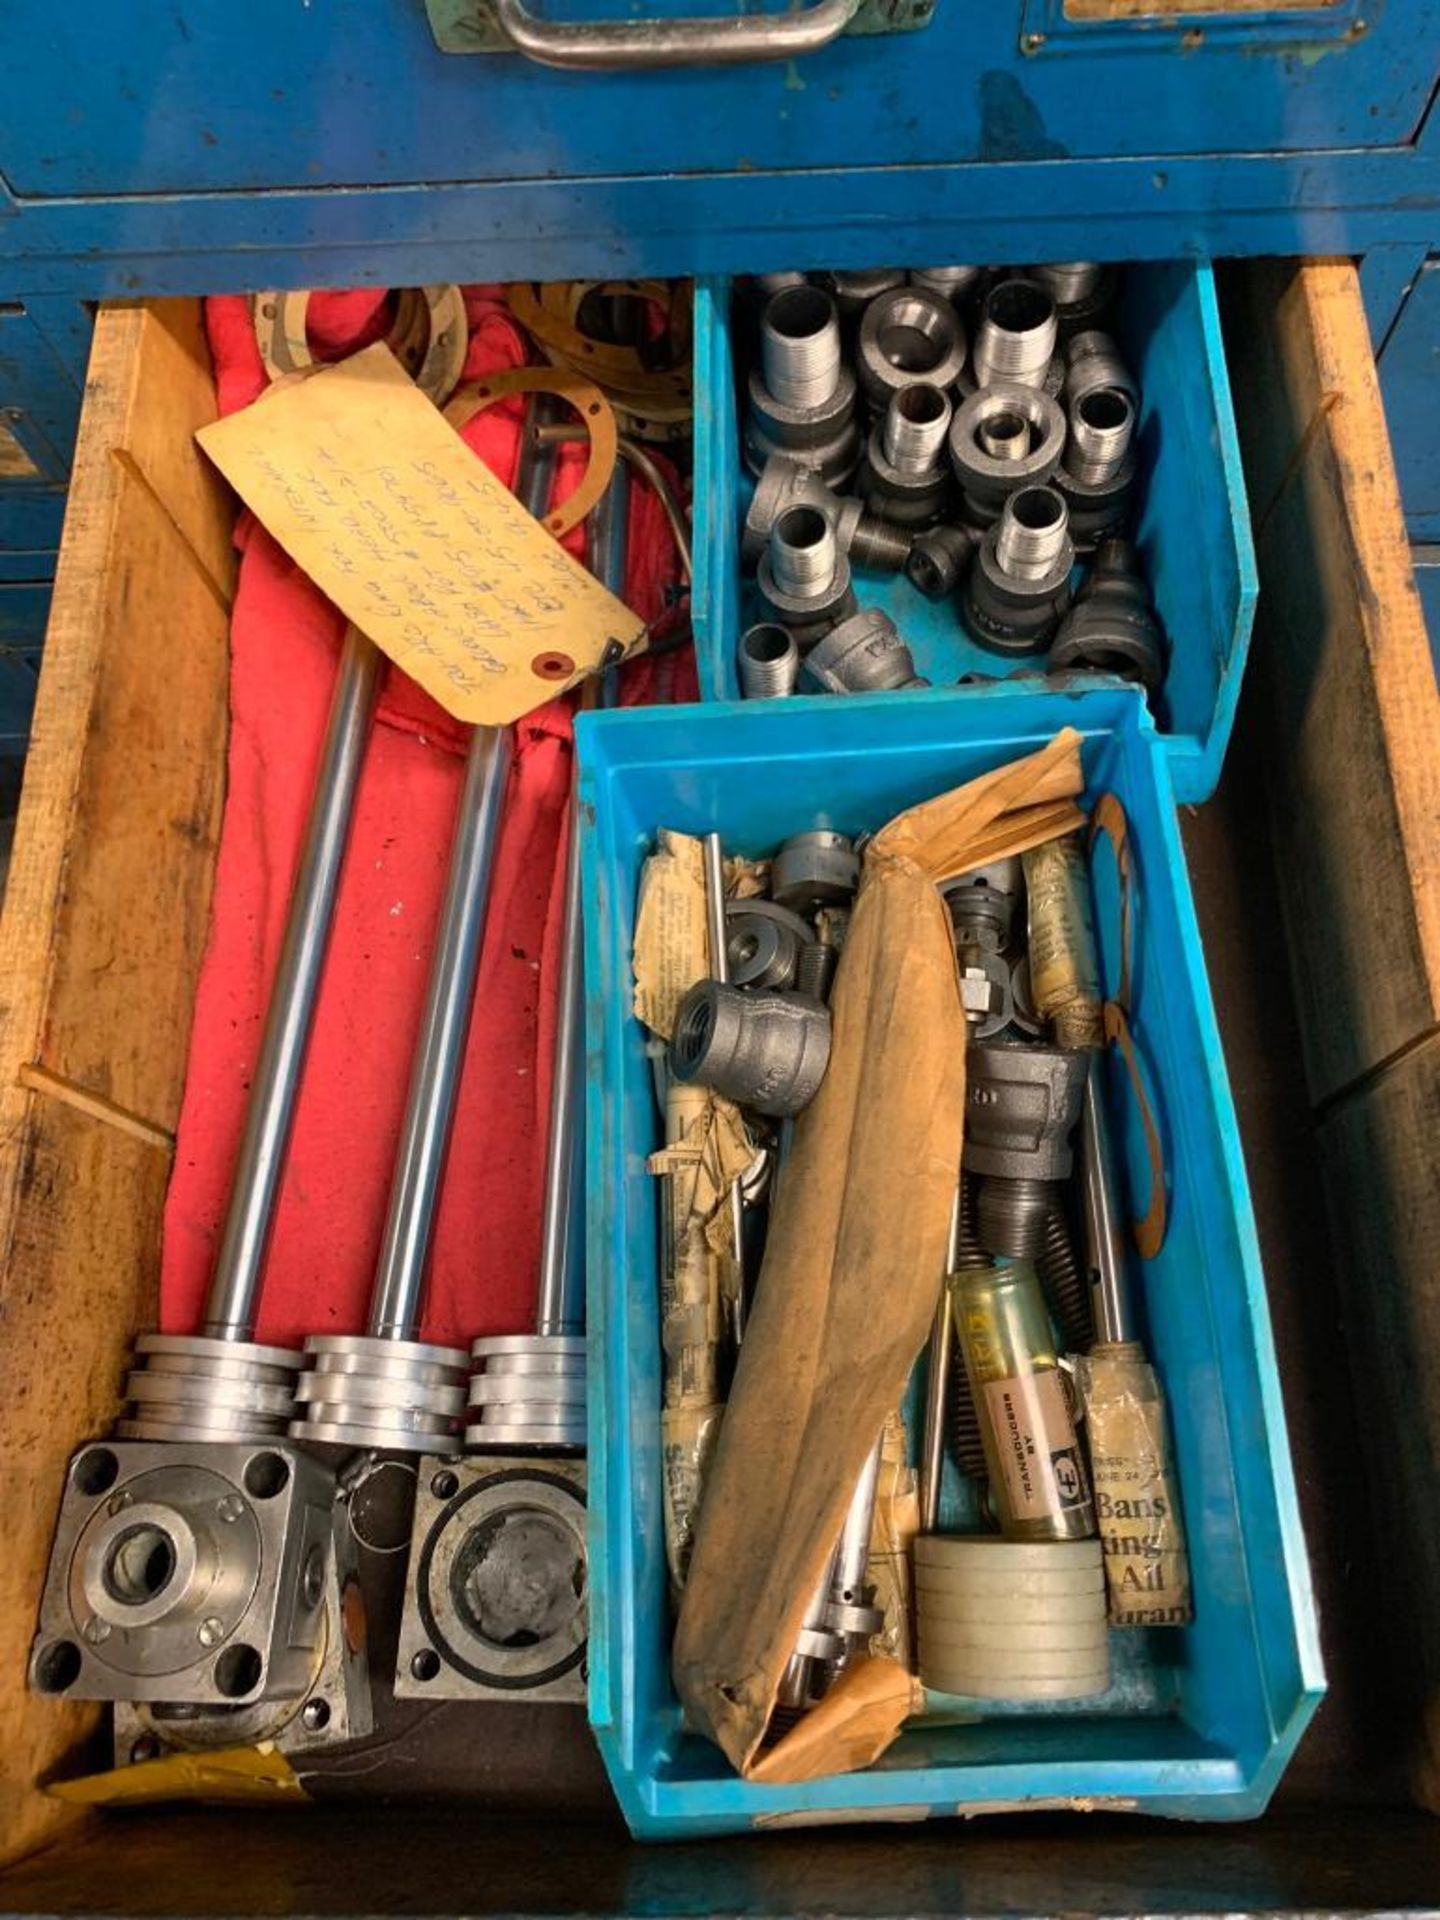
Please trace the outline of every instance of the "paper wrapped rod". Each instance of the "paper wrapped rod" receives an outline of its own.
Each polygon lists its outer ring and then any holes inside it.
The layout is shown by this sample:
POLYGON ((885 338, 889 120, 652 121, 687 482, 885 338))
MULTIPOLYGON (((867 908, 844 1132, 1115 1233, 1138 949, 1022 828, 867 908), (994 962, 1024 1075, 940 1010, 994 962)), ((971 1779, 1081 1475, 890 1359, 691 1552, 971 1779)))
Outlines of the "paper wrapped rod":
POLYGON ((966 1035, 949 919, 934 882, 1081 826, 1079 734, 1067 729, 1042 750, 907 811, 873 837, 832 995, 832 1053, 821 1091, 800 1120, 774 1205, 767 1249, 701 1516, 672 1658, 676 1687, 692 1721, 711 1736, 743 1774, 779 1782, 864 1766, 882 1753, 914 1706, 908 1674, 881 1658, 865 1660, 853 1681, 762 1757, 761 1745, 783 1671, 839 1532, 859 1472, 927 1337, 943 1266, 961 1146, 966 1035))

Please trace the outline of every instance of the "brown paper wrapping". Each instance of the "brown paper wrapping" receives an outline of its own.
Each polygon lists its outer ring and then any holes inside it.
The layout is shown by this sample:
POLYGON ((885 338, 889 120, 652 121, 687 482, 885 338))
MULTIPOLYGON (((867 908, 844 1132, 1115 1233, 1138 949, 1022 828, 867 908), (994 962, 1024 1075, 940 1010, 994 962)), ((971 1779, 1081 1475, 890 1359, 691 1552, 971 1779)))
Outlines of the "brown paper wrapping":
POLYGON ((865 1766, 884 1751, 913 1707, 914 1683, 892 1660, 865 1659, 762 1760, 759 1751, 785 1664, 839 1533, 859 1471, 927 1336, 946 1249, 961 1142, 966 1034, 949 924, 934 882, 1079 827, 1079 736, 1068 729, 1041 751, 902 814, 872 839, 832 995, 832 1053, 821 1091, 796 1124, 793 1149, 777 1194, 762 1273, 711 1469, 674 1646, 673 1675, 688 1715, 746 1775, 778 1783, 865 1766))
POLYGON ((1085 1407, 1098 1527, 1105 1555, 1109 1619, 1116 1626, 1184 1625, 1194 1617, 1184 1528, 1170 1458, 1165 1408, 1157 1378, 1138 1343, 1098 1343, 1076 1362, 1077 1380, 1085 1407))

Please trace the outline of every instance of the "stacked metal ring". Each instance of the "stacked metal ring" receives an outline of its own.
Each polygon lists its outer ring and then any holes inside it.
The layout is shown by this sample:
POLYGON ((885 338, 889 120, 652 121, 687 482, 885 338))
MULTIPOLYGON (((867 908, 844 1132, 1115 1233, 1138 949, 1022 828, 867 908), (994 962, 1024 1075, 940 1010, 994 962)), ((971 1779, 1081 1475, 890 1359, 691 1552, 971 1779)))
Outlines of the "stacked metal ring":
POLYGON ((247 1342, 232 1342, 204 1336, 149 1334, 138 1337, 125 1386, 126 1410, 116 1427, 117 1437, 135 1440, 191 1442, 257 1441, 284 1437, 295 1411, 296 1382, 304 1357, 297 1351, 247 1342))
POLYGON ((509 1452, 583 1450, 586 1444, 585 1336, 526 1334, 478 1338, 471 1348, 475 1369, 469 1389, 470 1418, 464 1434, 468 1448, 509 1452))
POLYGON ((464 1406, 464 1383, 468 1367, 464 1350, 421 1342, 362 1335, 311 1336, 304 1345, 307 1364, 295 1390, 300 1409, 289 1430, 293 1438, 310 1443, 411 1452, 444 1452, 452 1447, 464 1406))

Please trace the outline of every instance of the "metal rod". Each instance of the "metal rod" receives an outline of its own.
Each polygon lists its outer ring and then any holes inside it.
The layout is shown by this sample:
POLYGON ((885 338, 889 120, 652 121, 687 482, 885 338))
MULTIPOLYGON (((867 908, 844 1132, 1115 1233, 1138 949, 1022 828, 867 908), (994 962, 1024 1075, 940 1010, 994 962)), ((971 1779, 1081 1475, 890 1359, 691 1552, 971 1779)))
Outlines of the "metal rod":
MULTIPOLYGON (((568 818, 561 961, 558 988, 535 1331, 541 1336, 579 1334, 584 1324, 583 1270, 584 1226, 583 1110, 584 1082, 583 932, 578 814, 573 789, 568 818)), ((596 510, 587 529, 590 567, 612 592, 623 587, 626 553, 623 525, 617 545, 613 523, 599 520, 596 510)), ((553 469, 555 450, 535 436, 536 453, 553 469)))
MULTIPOLYGON (((372 1292, 368 1331, 374 1337, 408 1341, 418 1333, 426 1262, 464 1054, 487 913, 490 881, 512 751, 509 730, 477 727, 472 737, 421 1030, 414 1059, 382 1248, 372 1292)), ((556 454, 538 438, 547 416, 544 396, 532 397, 518 447, 513 490, 521 505, 538 518, 548 507, 556 454)))
POLYGON ((921 1531, 937 1531, 943 1473, 945 1406, 954 1330, 949 1278, 958 1268, 960 1262, 962 1187, 958 1181, 953 1204, 946 1263, 930 1335, 919 1478, 921 1531))
POLYGON ((1123 1240, 1117 1212, 1113 1156, 1100 1081, 1106 1055, 1098 1050, 1092 1054, 1086 1083, 1082 1121, 1082 1158, 1085 1228, 1097 1337, 1101 1342, 1120 1343, 1136 1337, 1125 1266, 1123 1240))
MULTIPOLYGON (((722 842, 719 833, 712 832, 705 836, 702 844, 706 887, 707 932, 712 977, 723 984, 729 981, 728 945, 726 935, 725 892, 722 842)), ((733 1331, 737 1345, 743 1338, 747 1311, 744 1251, 744 1196, 738 1179, 730 1189, 731 1234, 736 1272, 736 1288, 733 1306, 733 1331)))
POLYGON ((584 1323, 583 1274, 583 1101, 584 1097, 583 958, 578 814, 572 801, 569 818, 564 901, 564 941, 561 958, 550 1103, 549 1140, 544 1189, 539 1283, 535 1331, 542 1335, 572 1335, 581 1331, 584 1323))
POLYGON ((712 832, 704 835, 703 852, 706 892, 707 930, 712 978, 723 984, 729 981, 728 949, 726 935, 725 896, 722 841, 718 833, 712 832))
MULTIPOLYGON (((630 506, 629 477, 623 465, 617 465, 604 492, 591 513, 588 532, 589 565, 591 570, 617 598, 624 598, 629 532, 630 506)), ((609 708, 618 704, 618 664, 605 668, 600 677, 602 706, 609 708)))
POLYGON ((877 1439, 861 1470, 839 1539, 832 1576, 832 1590, 836 1598, 847 1604, 858 1604, 867 1569, 882 1453, 882 1439, 877 1439))
MULTIPOLYGON (((681 501, 672 484, 659 464, 642 444, 625 434, 617 437, 618 451, 624 459, 650 486, 656 495, 675 541, 684 579, 688 582, 692 580, 693 563, 689 529, 681 501)), ((536 428, 536 437, 541 445, 579 444, 589 441, 588 429, 581 424, 556 423, 536 428)))
POLYGON ((346 630, 280 953, 272 986, 219 1248, 206 1299, 202 1332, 208 1337, 228 1341, 250 1341, 256 1322, 263 1274, 328 943, 356 795, 384 663, 378 649, 353 626, 346 630))
POLYGON ((421 1030, 414 1057, 406 1111, 391 1186, 389 1210, 371 1300, 368 1331, 372 1337, 408 1341, 418 1334, 426 1261, 466 1043, 476 973, 483 940, 492 868, 511 757, 509 729, 477 727, 472 737, 421 1030))

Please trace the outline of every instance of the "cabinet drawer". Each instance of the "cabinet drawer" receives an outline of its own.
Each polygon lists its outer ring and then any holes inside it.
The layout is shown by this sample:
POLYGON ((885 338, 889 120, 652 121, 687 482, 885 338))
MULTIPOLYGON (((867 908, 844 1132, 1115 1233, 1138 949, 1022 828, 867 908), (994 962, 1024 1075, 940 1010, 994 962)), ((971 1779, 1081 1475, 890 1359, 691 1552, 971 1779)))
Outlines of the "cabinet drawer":
MULTIPOLYGON (((1354 149, 1400 145, 1413 136, 1435 81, 1434 64, 1414 52, 1437 44, 1436 0, 1395 0, 1376 10, 1351 0, 1258 9, 1247 0, 1014 0, 989 8, 954 0, 913 0, 875 11, 918 31, 848 35, 792 62, 626 75, 555 72, 513 54, 442 53, 419 0, 346 0, 305 8, 264 0, 237 11, 144 0, 108 17, 19 0, 8 11, 10 121, 0 141, 0 172, 21 200, 593 177, 712 173, 715 222, 725 222, 731 183, 765 172, 979 160, 1003 161, 1354 149)), ((485 31, 486 3, 443 7, 453 44, 470 44, 485 31)), ((630 19, 636 10, 615 0, 561 0, 556 17, 630 19)), ((805 216, 805 179, 775 187, 778 220, 805 216)), ((651 0, 657 12, 704 11, 681 0, 651 0)))
MULTIPOLYGON (((215 408, 196 302, 106 310, 99 322, 0 938, 0 1443, 7 1474, 7 1550, 0 1568, 0 1849, 14 1866, 0 1881, 0 1901, 11 1912, 255 1915, 305 1907, 376 1913, 642 1913, 867 1914, 1157 1911, 1180 1885, 1196 1910, 1417 1906, 1433 1897, 1434 1829, 1366 1773, 1343 1729, 1321 1739, 1263 1823, 1219 1835, 1105 1819, 978 1823, 968 1831, 835 1833, 636 1852, 591 1797, 556 1725, 505 1707, 452 1746, 483 1780, 462 1810, 440 1806, 450 1779, 440 1756, 386 1788, 410 1804, 354 1806, 385 1764, 378 1748, 356 1756, 300 1815, 253 1802, 220 1814, 149 1809, 123 1821, 81 1816, 42 1785, 86 1768, 87 1711, 28 1695, 22 1678, 65 1458, 113 1416, 124 1351, 136 1326, 153 1322, 163 1202, 182 1087, 190 1012, 207 934, 223 796, 233 504, 192 444, 215 408)), ((1282 1347, 1282 1383, 1301 1413, 1311 1392, 1336 1393, 1346 1357, 1314 1303, 1315 1272, 1290 1256, 1286 1226, 1260 1211, 1271 1292, 1285 1291, 1304 1337, 1282 1347)), ((1352 1576, 1387 1604, 1393 1555, 1357 1529, 1322 1580, 1344 1656, 1331 1670, 1355 1701, 1380 1688, 1381 1633, 1347 1629, 1352 1576)), ((1232 1071, 1251 1171, 1270 1167, 1278 1122, 1261 1092, 1285 1066, 1267 1029, 1246 1073, 1232 1071)), ((1241 989, 1248 974, 1245 921, 1226 882, 1196 872, 1197 905, 1207 945, 1236 955, 1241 989)), ((1322 1515, 1350 1463, 1319 1434, 1301 1465, 1301 1497, 1322 1515)), ((1370 631, 1403 640, 1406 586, 1376 569, 1370 631)), ((1262 584, 1281 607, 1297 594, 1294 554, 1262 541, 1262 584)), ((1281 341, 1278 393, 1310 347, 1302 331, 1281 341)), ((1377 683, 1384 647, 1345 655, 1365 687, 1377 683)), ((1345 464, 1331 487, 1347 517, 1360 478, 1345 464)), ((1346 517, 1324 523, 1321 552, 1354 532, 1346 517)), ((1260 860, 1252 816, 1238 835, 1243 860, 1260 860)), ((1261 521, 1276 489, 1250 481, 1261 521)), ((1364 1218, 1366 1187, 1347 1189, 1364 1218)))

